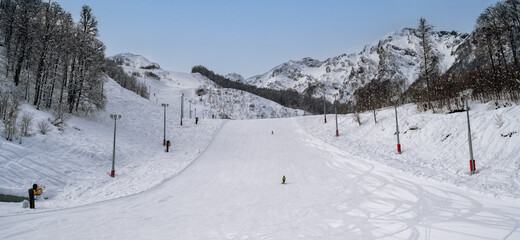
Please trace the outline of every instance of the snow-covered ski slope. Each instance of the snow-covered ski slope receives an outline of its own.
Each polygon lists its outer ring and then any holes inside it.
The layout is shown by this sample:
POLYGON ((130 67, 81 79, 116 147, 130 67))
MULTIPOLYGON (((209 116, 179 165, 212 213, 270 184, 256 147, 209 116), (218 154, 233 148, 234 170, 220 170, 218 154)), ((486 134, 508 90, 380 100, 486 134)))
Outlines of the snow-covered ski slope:
MULTIPOLYGON (((374 125, 372 113, 361 113, 362 126, 358 126, 350 114, 339 116, 340 137, 335 137, 334 115, 328 115, 328 123, 323 125, 323 115, 281 119, 232 121, 207 118, 227 105, 235 105, 222 111, 235 119, 300 115, 299 111, 286 109, 264 99, 227 89, 215 89, 212 82, 197 74, 171 72, 159 69, 146 70, 124 66, 130 72, 153 71, 161 79, 137 78, 150 88, 151 99, 143 99, 108 79, 104 87, 107 97, 107 109, 89 117, 71 117, 61 130, 54 126, 46 136, 38 133, 34 123, 31 137, 24 138, 22 144, 0 140, 0 193, 25 195, 34 182, 45 186, 48 199, 36 201, 36 210, 24 209, 21 203, 0 203, 0 239, 326 239, 520 239, 520 178, 518 172, 520 168, 520 107, 516 105, 506 107, 502 102, 497 110, 492 103, 471 102, 472 132, 477 174, 469 175, 467 138, 465 113, 437 114, 417 112, 415 105, 400 106, 398 110, 403 154, 395 154, 395 124, 393 108, 378 110, 378 123, 374 125), (113 123, 108 114, 122 114, 122 119, 117 122, 116 178, 109 177, 112 159, 113 123), (186 100, 183 126, 180 126, 180 97, 183 92, 200 118, 198 126, 189 116, 186 100), (160 103, 168 103, 166 122, 167 127, 166 138, 172 141, 171 152, 165 154, 163 144, 163 110, 160 103), (201 87, 213 88, 213 95, 196 96, 195 90, 201 87), (288 184, 280 185, 282 175, 286 175, 288 184)), ((21 111, 34 114, 35 122, 51 118, 51 114, 37 110, 25 103, 21 111)))
POLYGON ((337 147, 352 154, 366 158, 419 177, 458 186, 463 189, 499 198, 509 198, 520 199, 520 106, 504 102, 500 102, 497 106, 494 102, 482 103, 475 101, 469 103, 473 153, 476 161, 477 174, 470 175, 468 134, 467 117, 466 112, 446 113, 419 112, 415 103, 397 107, 402 154, 397 154, 397 144, 394 107, 377 110, 377 123, 374 123, 374 117, 372 111, 360 114, 361 126, 357 123, 352 114, 344 115, 338 115, 338 121, 340 136, 334 137, 336 128, 334 115, 330 114, 326 117, 329 123, 323 125, 323 116, 312 118, 298 118, 298 121, 305 130, 321 140, 337 147))
POLYGON ((520 202, 510 200, 497 200, 484 195, 463 191, 459 188, 417 178, 362 157, 336 148, 307 133, 295 118, 290 119, 227 121, 207 149, 190 165, 173 178, 146 192, 89 205, 54 211, 28 211, 23 214, 0 217, 0 236, 5 239, 80 239, 520 239, 520 202), (287 176, 287 184, 281 185, 281 175, 287 176))
MULTIPOLYGON (((244 91, 227 88, 222 88, 207 78, 199 74, 195 74, 175 72, 161 69, 142 69, 143 66, 159 65, 139 55, 131 54, 126 54, 119 54, 112 57, 114 59, 119 59, 125 63, 122 67, 127 74, 136 76, 137 80, 144 84, 149 88, 150 98, 153 102, 160 103, 166 95, 168 100, 172 94, 176 94, 177 92, 184 93, 186 97, 185 106, 186 115, 190 100, 192 104, 193 115, 196 108, 200 117, 205 117, 214 115, 218 118, 241 119, 272 118, 302 116, 304 111, 288 108, 274 102, 244 91), (202 90, 203 93, 196 94, 196 90, 202 90)), ((175 104, 179 104, 180 96, 175 104)))
MULTIPOLYGON (((17 141, 9 142, 4 139, 0 140, 0 192, 26 197, 28 188, 34 183, 46 186, 45 194, 50 198, 38 203, 41 209, 52 209, 76 206, 124 196, 146 190, 169 178, 189 164, 209 143, 224 120, 211 120, 201 119, 196 126, 194 119, 184 118, 184 125, 180 127, 180 96, 182 91, 191 92, 195 90, 186 89, 172 89, 169 82, 157 82, 155 86, 162 89, 155 95, 160 98, 159 103, 139 97, 134 93, 122 88, 109 78, 104 87, 108 98, 106 109, 90 117, 71 117, 62 129, 52 126, 51 131, 45 135, 38 132, 35 123, 52 117, 50 113, 38 111, 28 104, 24 105, 22 111, 33 114, 35 118, 31 132, 33 136, 24 138, 21 145, 17 141), (109 114, 119 114, 123 116, 117 123, 117 130, 115 160, 116 178, 108 177, 111 171, 114 133, 114 121, 110 118, 109 114), (166 138, 172 142, 171 152, 166 154, 162 145, 164 132, 164 109, 160 105, 162 101, 171 104, 166 110, 166 138)), ((0 202, 0 211, 15 212, 20 208, 4 207, 0 202)), ((188 83, 197 79, 187 77, 183 79, 188 83)))
MULTIPOLYGON (((36 110, 31 104, 23 104, 19 115, 32 114, 34 118, 30 132, 31 136, 22 139, 22 144, 16 139, 13 143, 0 138, 0 193, 27 197, 27 190, 35 183, 46 187, 45 194, 48 199, 37 203, 40 209, 58 209, 88 204, 138 193, 151 188, 172 177, 190 163, 206 148, 216 132, 226 120, 218 119, 211 119, 211 113, 217 115, 219 110, 201 100, 194 91, 202 85, 215 86, 210 80, 197 74, 171 72, 158 69, 145 71, 154 71, 161 76, 161 80, 138 78, 150 88, 151 95, 150 99, 145 99, 130 91, 123 88, 108 77, 104 89, 107 99, 106 109, 91 116, 72 116, 63 127, 51 127, 50 132, 44 135, 38 132, 37 123, 52 118, 52 113, 36 110), (114 121, 110 118, 109 114, 119 114, 123 117, 117 121, 117 129, 115 163, 116 178, 108 177, 111 170, 114 127, 114 121), (162 144, 164 132, 164 109, 160 103, 170 104, 166 109, 166 138, 171 141, 171 151, 167 154, 162 144), (183 126, 180 126, 181 93, 185 95, 183 126), (195 113, 199 118, 199 123, 195 125, 195 113), (191 101, 191 119, 189 101, 191 101)), ((218 103, 214 107, 237 104, 248 106, 253 103, 257 108, 252 111, 238 111, 228 114, 232 117, 241 114, 245 117, 269 116, 273 110, 276 117, 301 114, 299 110, 291 110, 273 102, 255 96, 250 98, 245 94, 234 93, 243 97, 239 104, 231 101, 236 99, 212 97, 218 103)), ((23 210, 18 203, 0 203, 0 216, 19 213, 23 210)), ((224 94, 228 89, 218 89, 224 94)), ((0 130, 4 126, 0 121, 0 130)))

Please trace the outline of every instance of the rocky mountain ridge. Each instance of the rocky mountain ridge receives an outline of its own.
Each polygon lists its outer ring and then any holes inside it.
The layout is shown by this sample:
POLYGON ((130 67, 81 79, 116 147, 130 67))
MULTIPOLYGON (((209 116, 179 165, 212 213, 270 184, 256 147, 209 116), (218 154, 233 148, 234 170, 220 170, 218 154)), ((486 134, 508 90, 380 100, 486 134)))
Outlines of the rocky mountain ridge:
MULTIPOLYGON (((348 102, 354 100, 353 95, 356 90, 371 81, 389 80, 398 86, 403 93, 413 82, 419 78, 421 61, 420 57, 421 51, 420 40, 415 34, 415 30, 411 28, 404 28, 385 36, 375 44, 365 46, 363 50, 358 53, 344 54, 321 61, 310 58, 304 58, 298 61, 290 61, 277 66, 265 73, 241 81, 256 86, 277 89, 293 89, 301 93, 306 93, 316 97, 323 96, 324 92, 329 102, 334 99, 334 94, 338 94, 340 102, 348 102)), ((463 34, 456 32, 437 31, 432 33, 430 38, 435 60, 438 64, 436 70, 441 74, 448 70, 455 61, 457 54, 456 49, 468 38, 468 34, 463 34)))

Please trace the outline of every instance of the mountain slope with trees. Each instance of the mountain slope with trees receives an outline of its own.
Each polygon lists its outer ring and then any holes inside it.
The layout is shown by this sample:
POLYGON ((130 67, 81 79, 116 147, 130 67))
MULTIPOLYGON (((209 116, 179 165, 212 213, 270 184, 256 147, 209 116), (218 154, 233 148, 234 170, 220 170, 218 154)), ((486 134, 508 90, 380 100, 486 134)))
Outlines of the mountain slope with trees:
POLYGON ((105 57, 105 47, 99 38, 98 23, 90 7, 85 5, 81 10, 79 20, 75 23, 71 14, 67 12, 56 2, 45 2, 38 0, 0 0, 0 118, 5 124, 7 129, 17 124, 20 103, 29 102, 38 109, 53 111, 55 115, 51 122, 56 125, 62 124, 69 114, 81 114, 88 115, 104 108, 106 103, 106 97, 103 91, 107 76, 111 77, 124 87, 137 93, 144 98, 149 98, 146 87, 138 82, 131 76, 126 75, 120 66, 105 57))
POLYGON ((372 46, 366 46, 360 53, 344 54, 322 61, 310 58, 305 58, 299 61, 290 61, 282 64, 261 75, 256 76, 240 81, 254 86, 282 90, 293 90, 316 97, 324 96, 329 101, 333 101, 335 93, 342 104, 340 112, 347 112, 373 110, 392 105, 391 97, 399 96, 399 103, 416 103, 420 110, 451 111, 462 108, 459 92, 470 88, 475 90, 470 97, 481 101, 502 100, 518 102, 520 94, 519 48, 520 30, 520 0, 505 0, 488 7, 477 19, 475 29, 471 34, 443 31, 435 31, 426 19, 421 18, 416 28, 404 28, 388 35, 372 46))

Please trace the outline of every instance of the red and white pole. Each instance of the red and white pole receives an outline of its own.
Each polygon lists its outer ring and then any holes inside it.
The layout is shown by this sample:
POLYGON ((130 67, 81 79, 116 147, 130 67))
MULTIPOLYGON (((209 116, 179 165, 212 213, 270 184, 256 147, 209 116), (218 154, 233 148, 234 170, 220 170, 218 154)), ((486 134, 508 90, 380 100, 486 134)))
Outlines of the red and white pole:
POLYGON ((475 160, 471 160, 469 161, 470 165, 470 173, 473 174, 477 171, 476 170, 475 160))
POLYGON ((394 106, 396 121, 396 128, 397 146, 397 153, 400 154, 401 154, 401 147, 399 137, 398 117, 397 114, 397 105, 398 97, 393 97, 392 99, 394 102, 394 106))

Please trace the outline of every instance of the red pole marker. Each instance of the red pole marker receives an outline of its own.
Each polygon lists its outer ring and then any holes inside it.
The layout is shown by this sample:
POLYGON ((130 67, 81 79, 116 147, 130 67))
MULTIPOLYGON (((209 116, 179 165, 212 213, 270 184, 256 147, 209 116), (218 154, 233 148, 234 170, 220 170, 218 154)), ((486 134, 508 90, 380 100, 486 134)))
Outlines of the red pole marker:
POLYGON ((182 126, 183 125, 181 120, 180 125, 182 126))
POLYGON ((401 152, 401 145, 399 144, 397 144, 397 150, 400 155, 401 152))
POLYGON ((324 119, 324 123, 327 123, 327 119, 325 117, 324 119))
POLYGON ((272 131, 272 135, 274 135, 274 131, 272 131))
POLYGON ((163 146, 167 145, 166 144, 166 139, 163 139, 163 146))
POLYGON ((339 130, 336 130, 336 136, 339 136, 339 130))
POLYGON ((109 176, 114 177, 115 177, 115 170, 111 170, 111 175, 109 176))
POLYGON ((476 169, 475 162, 475 160, 471 160, 469 161, 470 163, 470 170, 471 174, 475 173, 476 169))

